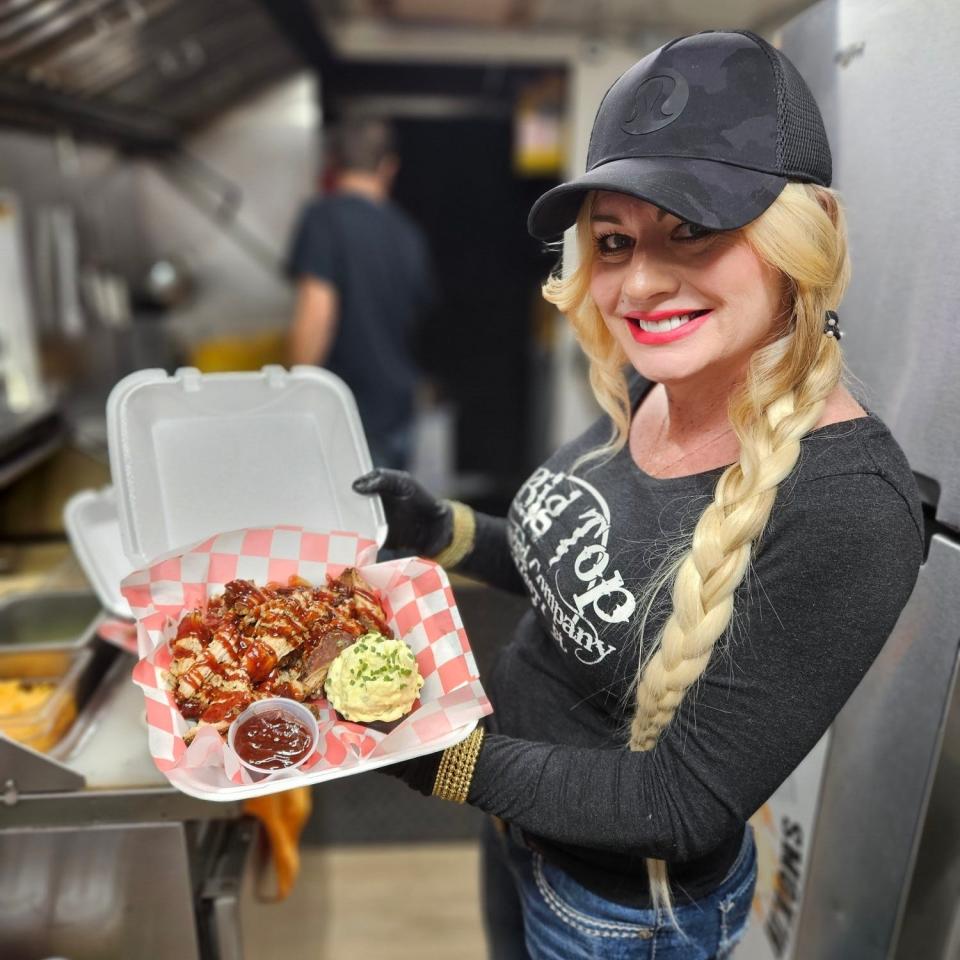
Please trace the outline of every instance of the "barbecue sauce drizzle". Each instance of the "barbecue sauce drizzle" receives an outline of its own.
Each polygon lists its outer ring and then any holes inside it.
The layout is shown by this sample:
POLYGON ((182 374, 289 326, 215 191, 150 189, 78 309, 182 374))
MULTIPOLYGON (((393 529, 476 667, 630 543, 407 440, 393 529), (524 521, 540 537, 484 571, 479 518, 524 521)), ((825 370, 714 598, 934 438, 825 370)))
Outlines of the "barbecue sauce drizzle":
MULTIPOLYGON (((183 618, 171 646, 175 657, 193 658, 193 662, 178 680, 196 692, 190 698, 175 697, 184 718, 212 723, 227 721, 241 712, 256 696, 255 691, 301 700, 303 696, 291 683, 280 681, 276 671, 282 666, 273 650, 258 633, 266 628, 270 634, 301 641, 295 650, 284 658, 284 663, 307 658, 312 651, 322 646, 328 633, 357 635, 370 628, 391 637, 376 594, 362 588, 359 584, 329 577, 327 587, 313 586, 301 578, 292 576, 286 588, 272 583, 263 588, 243 579, 226 583, 223 595, 211 599, 205 607, 191 611, 183 618), (247 691, 223 693, 208 699, 204 689, 210 676, 249 684, 247 691), (180 642, 197 641, 202 649, 196 655, 180 642), (210 644, 218 642, 228 656, 220 660, 210 644), (274 603, 281 598, 286 599, 293 610, 274 603), (296 595, 305 588, 310 599, 296 595)), ((347 644, 337 640, 336 653, 347 644)))

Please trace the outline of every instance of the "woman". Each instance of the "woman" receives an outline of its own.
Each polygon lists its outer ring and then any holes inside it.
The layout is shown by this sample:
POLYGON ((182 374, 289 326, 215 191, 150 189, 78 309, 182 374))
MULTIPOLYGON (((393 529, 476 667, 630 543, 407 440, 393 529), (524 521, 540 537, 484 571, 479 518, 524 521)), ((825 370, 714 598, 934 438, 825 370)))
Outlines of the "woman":
POLYGON ((749 819, 819 740, 880 650, 914 585, 923 553, 918 492, 904 456, 884 425, 843 388, 837 314, 848 271, 842 211, 830 185, 830 154, 820 115, 803 81, 786 58, 753 34, 709 32, 671 42, 629 69, 606 94, 594 124, 586 174, 543 195, 531 211, 530 232, 545 239, 577 223, 580 265, 546 284, 545 295, 567 314, 590 361, 590 384, 607 415, 537 470, 518 494, 505 521, 474 514, 461 504, 437 503, 407 475, 375 471, 355 483, 357 491, 383 495, 392 545, 408 547, 531 598, 532 605, 485 685, 496 709, 487 726, 454 748, 397 768, 396 773, 425 793, 475 805, 508 827, 485 836, 486 908, 493 957, 726 958, 745 929, 757 871, 749 819))

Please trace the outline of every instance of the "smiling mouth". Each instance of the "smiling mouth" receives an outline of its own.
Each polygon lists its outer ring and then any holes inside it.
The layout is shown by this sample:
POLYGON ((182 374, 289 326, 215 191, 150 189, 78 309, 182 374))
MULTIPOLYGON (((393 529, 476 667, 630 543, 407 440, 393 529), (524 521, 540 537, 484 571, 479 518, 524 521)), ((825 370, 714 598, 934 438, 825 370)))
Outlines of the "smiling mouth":
POLYGON ((682 314, 656 321, 643 320, 631 317, 626 318, 629 323, 642 330, 649 333, 666 333, 677 329, 705 314, 710 310, 701 310, 682 314))

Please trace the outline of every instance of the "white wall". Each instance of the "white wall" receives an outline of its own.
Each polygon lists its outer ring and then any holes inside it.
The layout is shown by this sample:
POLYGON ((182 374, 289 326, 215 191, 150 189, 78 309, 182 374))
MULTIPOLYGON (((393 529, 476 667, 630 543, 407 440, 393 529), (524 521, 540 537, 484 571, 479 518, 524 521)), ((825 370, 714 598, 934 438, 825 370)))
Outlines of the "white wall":
MULTIPOLYGON (((172 321, 180 337, 188 344, 219 335, 281 328, 290 321, 293 292, 279 272, 300 207, 313 194, 316 168, 315 145, 318 120, 312 76, 303 74, 283 82, 230 111, 186 144, 186 150, 241 189, 242 203, 237 218, 244 232, 255 237, 261 255, 254 255, 200 211, 151 164, 140 164, 139 177, 141 213, 151 247, 161 256, 175 255, 184 259, 197 281, 198 291, 193 302, 175 313, 172 321)), ((200 188, 209 196, 217 196, 205 185, 200 188)))
MULTIPOLYGON (((645 33, 629 45, 609 41, 595 40, 584 41, 579 47, 570 71, 569 127, 571 142, 567 178, 573 178, 584 171, 590 134, 596 110, 607 90, 620 74, 649 52, 669 40, 674 32, 645 33)), ((552 382, 552 403, 551 444, 557 447, 580 434, 600 413, 586 377, 586 361, 565 318, 557 315, 558 331, 552 382)), ((564 250, 565 271, 571 269, 576 263, 576 244, 573 231, 567 231, 564 250)))

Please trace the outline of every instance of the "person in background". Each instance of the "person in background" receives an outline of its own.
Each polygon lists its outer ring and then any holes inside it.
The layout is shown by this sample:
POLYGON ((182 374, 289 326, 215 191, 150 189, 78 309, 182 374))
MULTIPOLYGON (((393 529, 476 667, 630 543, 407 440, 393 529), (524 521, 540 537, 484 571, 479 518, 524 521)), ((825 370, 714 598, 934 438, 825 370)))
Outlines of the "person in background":
POLYGON ((288 260, 288 273, 298 283, 295 315, 289 332, 288 363, 323 366, 343 379, 355 395, 374 465, 401 469, 407 465, 411 450, 415 389, 418 379, 413 347, 416 329, 434 301, 433 275, 426 240, 417 225, 388 198, 399 164, 392 129, 384 120, 347 119, 330 131, 325 149, 333 189, 329 195, 314 200, 305 208, 296 230, 288 260))
POLYGON ((590 381, 605 416, 557 452, 522 485, 505 519, 431 497, 409 474, 378 470, 355 480, 354 490, 383 498, 390 546, 411 548, 447 567, 529 597, 530 605, 484 684, 495 711, 459 745, 385 769, 423 793, 485 810, 485 912, 491 957, 498 959, 720 960, 731 956, 748 923, 758 863, 749 821, 823 736, 882 648, 914 587, 924 551, 919 492, 907 461, 887 427, 844 388, 838 311, 849 273, 843 208, 831 185, 831 155, 819 109, 796 68, 783 54, 749 31, 707 32, 668 43, 629 69, 604 96, 592 131, 587 173, 544 194, 531 209, 529 231, 544 241, 576 227, 578 257, 547 280, 543 294, 568 317, 590 362, 590 381))

